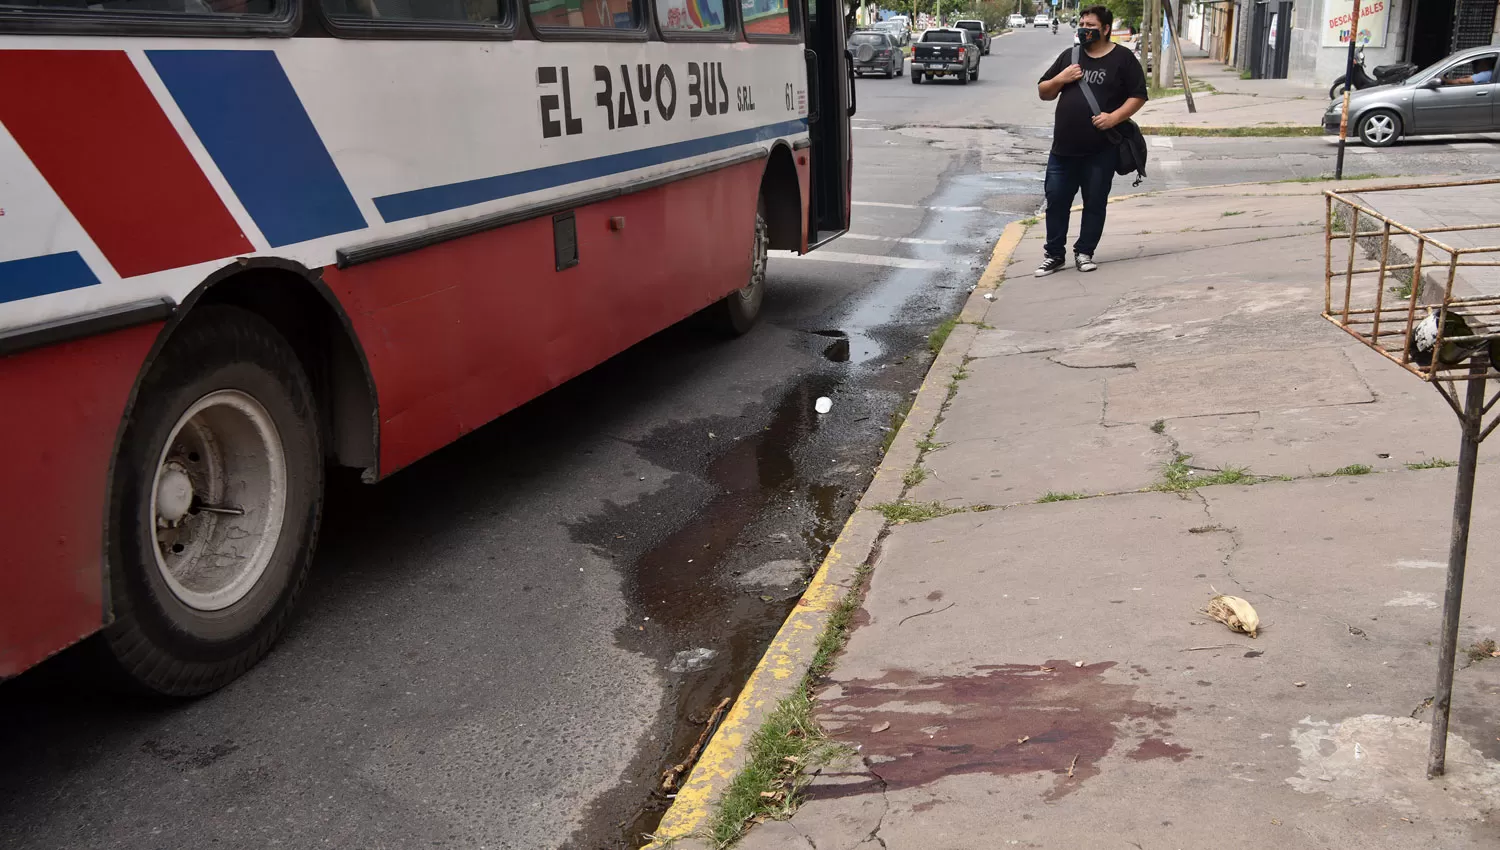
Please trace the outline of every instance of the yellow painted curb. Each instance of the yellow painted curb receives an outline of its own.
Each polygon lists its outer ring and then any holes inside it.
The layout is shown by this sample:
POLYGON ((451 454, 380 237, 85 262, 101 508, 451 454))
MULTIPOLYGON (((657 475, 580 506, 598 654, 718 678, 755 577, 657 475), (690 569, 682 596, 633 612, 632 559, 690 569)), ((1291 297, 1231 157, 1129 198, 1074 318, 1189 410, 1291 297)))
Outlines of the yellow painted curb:
MULTIPOLYGON (((764 716, 785 695, 786 689, 774 686, 800 678, 810 666, 824 622, 842 598, 841 587, 830 579, 830 570, 844 559, 844 548, 861 519, 878 521, 879 516, 856 508, 799 601, 774 638, 701 755, 695 767, 656 829, 650 848, 660 848, 672 841, 690 837, 708 827, 715 805, 738 771, 738 761, 755 730, 748 722, 752 714, 764 716)), ((861 563, 867 553, 857 555, 861 563)))
MULTIPOLYGON (((646 850, 663 850, 702 835, 709 824, 718 801, 743 764, 748 743, 758 727, 757 718, 764 718, 801 680, 810 667, 829 615, 852 589, 853 571, 867 560, 884 525, 883 517, 870 506, 900 497, 903 476, 920 455, 917 443, 933 425, 946 397, 947 372, 957 371, 975 335, 971 326, 968 333, 952 333, 925 376, 912 407, 863 496, 811 580, 802 597, 773 639, 659 824, 646 850)), ((972 322, 971 311, 981 313, 990 303, 982 296, 999 286, 1012 254, 1027 228, 1013 221, 1004 228, 986 268, 960 314, 961 321, 972 322)))

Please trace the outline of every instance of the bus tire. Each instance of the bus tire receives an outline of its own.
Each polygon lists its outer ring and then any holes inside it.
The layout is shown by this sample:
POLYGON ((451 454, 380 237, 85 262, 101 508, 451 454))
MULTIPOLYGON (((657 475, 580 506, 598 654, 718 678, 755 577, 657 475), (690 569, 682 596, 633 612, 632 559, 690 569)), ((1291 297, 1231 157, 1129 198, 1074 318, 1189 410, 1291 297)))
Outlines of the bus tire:
POLYGON ((766 215, 765 197, 761 195, 757 205, 751 252, 751 265, 748 282, 710 307, 707 316, 710 325, 716 332, 729 336, 740 336, 749 331, 758 320, 764 299, 770 230, 766 215))
POLYGON ((271 324, 252 312, 216 304, 197 309, 169 339, 141 382, 114 466, 110 509, 107 589, 114 619, 100 635, 106 656, 127 688, 161 696, 197 696, 220 688, 250 668, 268 652, 284 628, 309 571, 322 509, 323 473, 320 432, 311 384, 291 346, 271 324))

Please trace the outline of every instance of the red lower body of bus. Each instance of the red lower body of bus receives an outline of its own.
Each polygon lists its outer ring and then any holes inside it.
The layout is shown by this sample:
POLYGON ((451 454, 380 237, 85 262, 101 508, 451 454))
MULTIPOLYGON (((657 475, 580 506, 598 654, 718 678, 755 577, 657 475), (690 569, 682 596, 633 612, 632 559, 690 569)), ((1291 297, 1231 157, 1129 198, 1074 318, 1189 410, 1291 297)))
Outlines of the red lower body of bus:
MULTIPOLYGON (((575 209, 579 265, 557 271, 550 215, 343 269, 327 266, 322 275, 362 347, 376 395, 379 475, 386 476, 725 296, 748 280, 755 210, 766 162, 752 161, 575 209)), ((138 377, 166 323, 154 322, 0 357, 0 679, 18 673, 106 625, 105 532, 112 459, 138 377)), ((808 209, 808 176, 805 154, 796 157, 801 209, 808 209)))

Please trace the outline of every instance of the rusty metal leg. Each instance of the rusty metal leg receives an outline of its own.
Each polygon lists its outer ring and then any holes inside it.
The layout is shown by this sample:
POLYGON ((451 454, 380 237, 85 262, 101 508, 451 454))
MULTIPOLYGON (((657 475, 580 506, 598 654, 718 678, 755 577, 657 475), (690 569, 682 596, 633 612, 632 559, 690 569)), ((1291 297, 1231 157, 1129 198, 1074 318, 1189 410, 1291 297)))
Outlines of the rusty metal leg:
POLYGON ((1462 442, 1459 456, 1444 604, 1437 685, 1434 693, 1431 737, 1427 775, 1432 778, 1444 775, 1452 689, 1470 524, 1485 395, 1487 358, 1482 354, 1475 357, 1471 367, 1462 419, 1462 442))

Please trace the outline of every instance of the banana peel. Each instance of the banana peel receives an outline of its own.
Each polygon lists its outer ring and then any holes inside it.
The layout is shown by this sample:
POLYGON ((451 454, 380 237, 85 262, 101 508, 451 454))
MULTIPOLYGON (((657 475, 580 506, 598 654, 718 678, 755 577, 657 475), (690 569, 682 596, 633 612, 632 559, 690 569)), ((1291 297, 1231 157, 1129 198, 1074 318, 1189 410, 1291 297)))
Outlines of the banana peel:
POLYGON ((1214 593, 1203 613, 1225 625, 1232 631, 1246 634, 1252 639, 1257 637, 1260 621, 1257 613, 1251 604, 1243 598, 1218 593, 1216 589, 1211 588, 1214 593))

